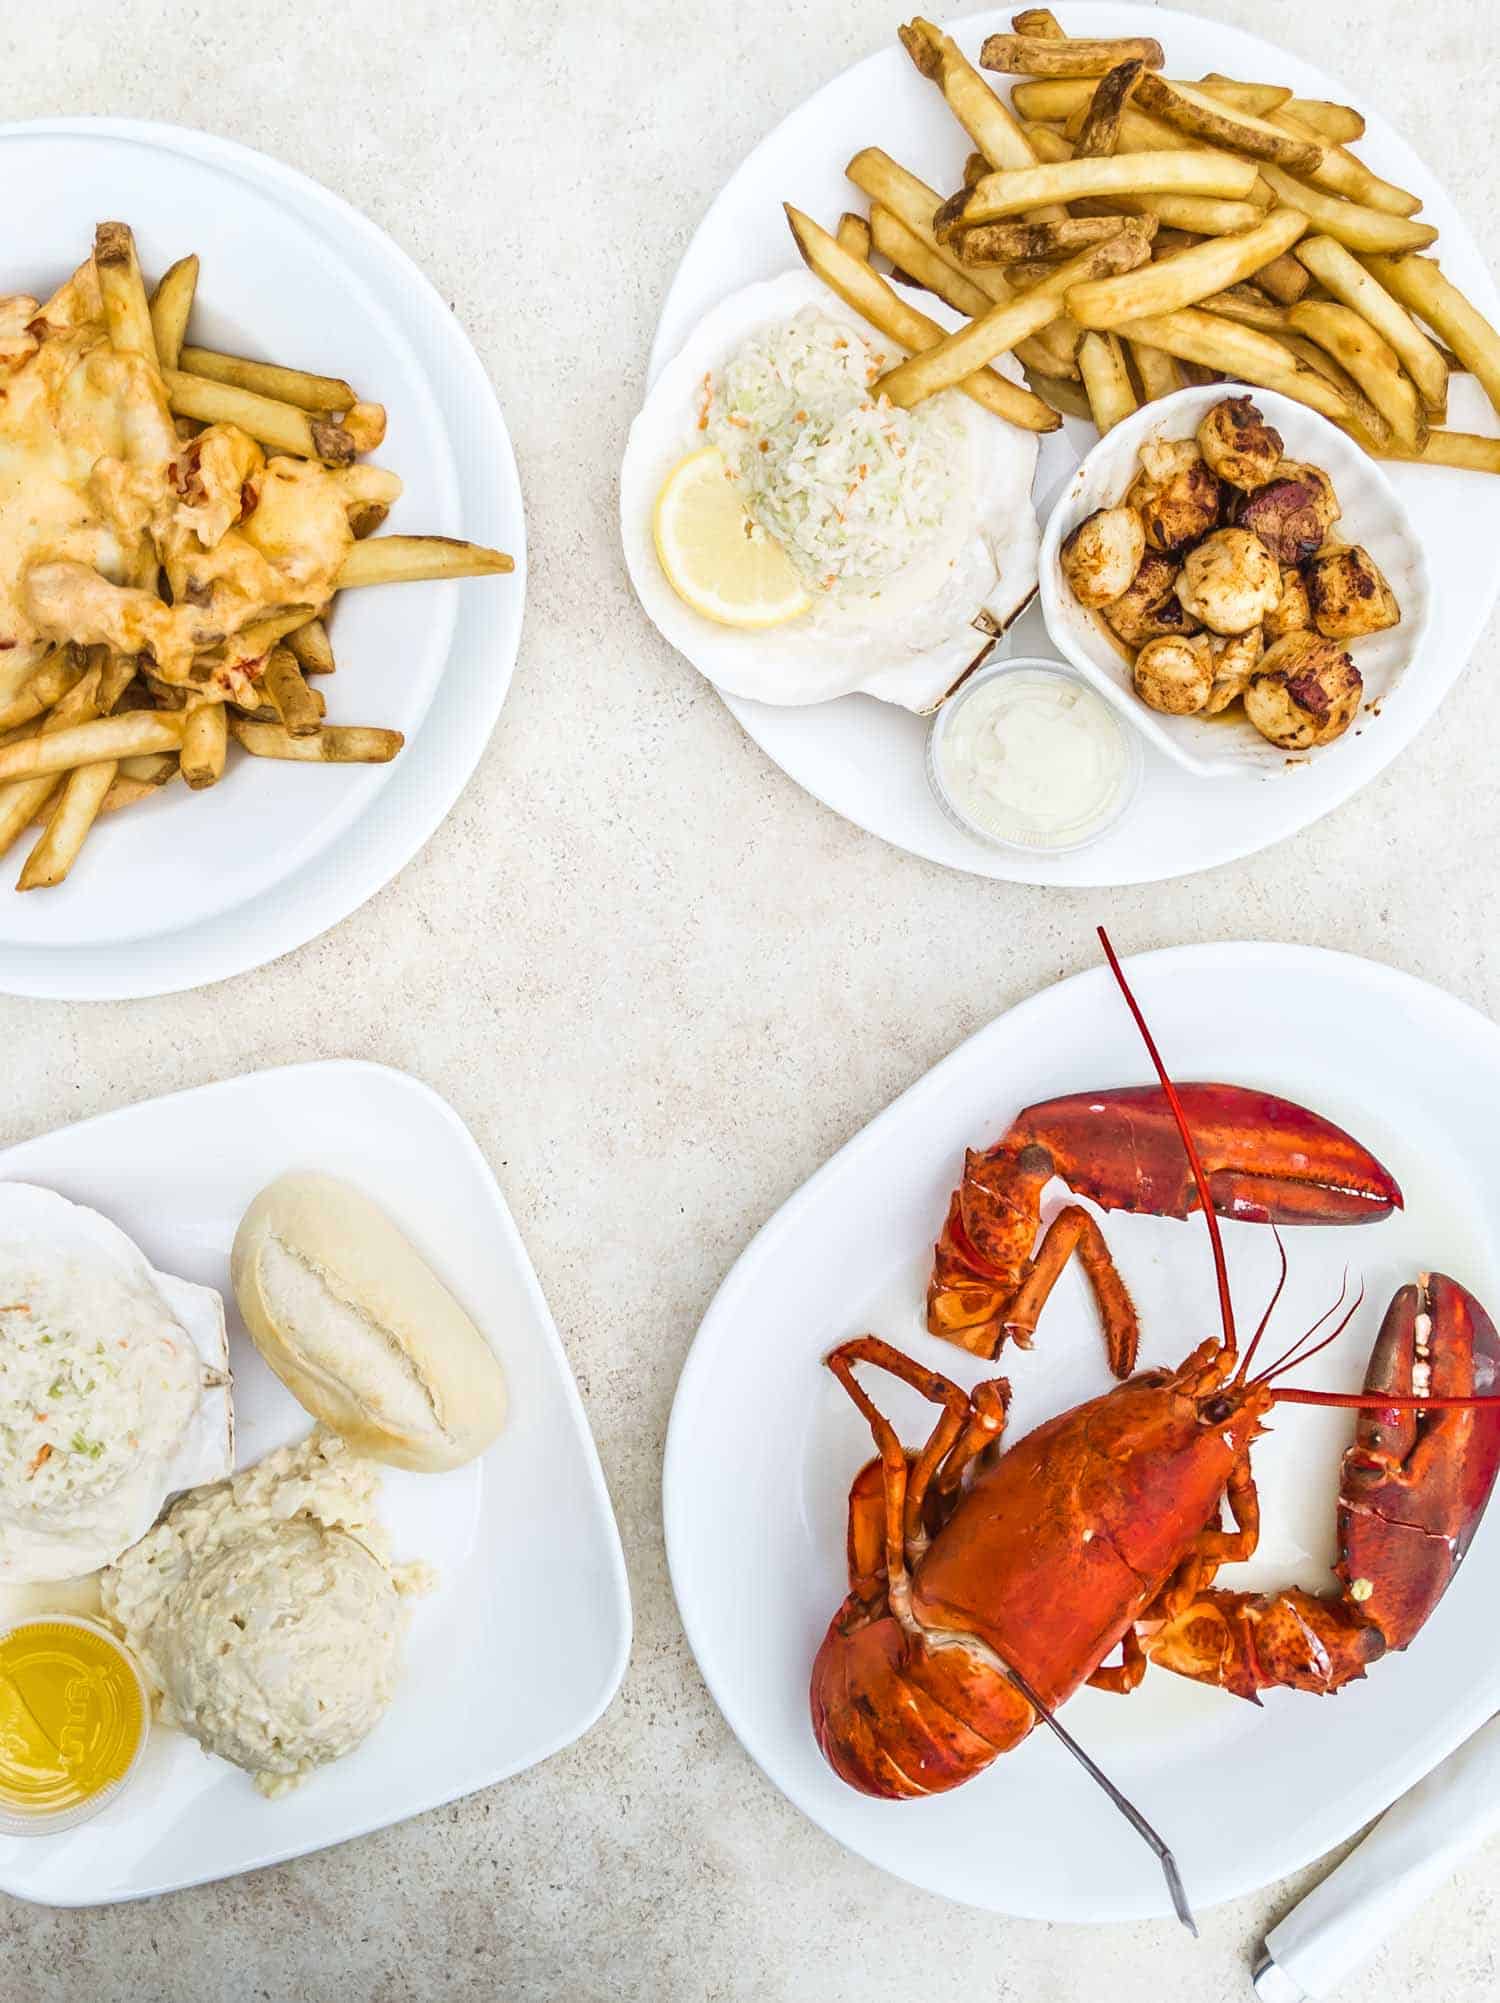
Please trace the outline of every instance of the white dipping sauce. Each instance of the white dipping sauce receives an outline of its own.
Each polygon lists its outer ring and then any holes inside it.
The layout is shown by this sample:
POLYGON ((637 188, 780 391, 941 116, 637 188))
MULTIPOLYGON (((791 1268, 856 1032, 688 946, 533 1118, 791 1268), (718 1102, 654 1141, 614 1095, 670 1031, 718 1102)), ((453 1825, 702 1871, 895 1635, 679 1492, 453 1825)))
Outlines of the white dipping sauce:
POLYGON ((999 840, 1041 848, 1067 847, 1083 841, 1115 813, 1130 777, 1130 760, 1122 727, 1107 704, 1082 682, 1044 670, 1020 668, 998 673, 956 696, 933 742, 933 761, 939 785, 960 817, 999 840))

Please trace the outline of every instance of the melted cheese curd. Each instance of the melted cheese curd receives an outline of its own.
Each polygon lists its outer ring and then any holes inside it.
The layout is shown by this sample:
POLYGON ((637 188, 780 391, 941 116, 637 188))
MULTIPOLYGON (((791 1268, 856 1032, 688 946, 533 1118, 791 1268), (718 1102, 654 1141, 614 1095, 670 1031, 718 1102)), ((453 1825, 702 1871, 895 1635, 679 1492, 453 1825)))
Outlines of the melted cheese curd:
POLYGON ((148 655, 163 682, 217 687, 231 699, 245 699, 270 643, 256 625, 302 606, 310 618, 327 602, 353 539, 348 512, 366 500, 391 498, 392 476, 379 469, 265 456, 259 445, 235 425, 180 426, 173 421, 160 375, 144 358, 112 349, 91 259, 43 306, 25 295, 0 299, 0 701, 20 691, 37 661, 56 643, 100 644, 122 655, 148 655))

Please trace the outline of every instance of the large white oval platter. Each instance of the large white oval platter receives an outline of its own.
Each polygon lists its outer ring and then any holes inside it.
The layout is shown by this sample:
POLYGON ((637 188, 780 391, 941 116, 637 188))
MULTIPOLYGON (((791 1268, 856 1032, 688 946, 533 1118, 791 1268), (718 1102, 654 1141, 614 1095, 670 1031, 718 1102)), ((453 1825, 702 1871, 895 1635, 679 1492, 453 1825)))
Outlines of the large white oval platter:
MULTIPOLYGON (((925 1334, 921 1314, 930 1251, 967 1146, 990 1145, 1024 1104, 1062 1092, 1146 1081, 1150 1068, 1112 980, 1098 968, 1042 992, 976 1034, 874 1120, 780 1209, 740 1257, 711 1305, 680 1377, 665 1456, 664 1516, 672 1580, 687 1634, 709 1687, 744 1748, 798 1807, 848 1848, 915 1885, 979 1907, 1046 1920, 1121 1921, 1169 1911, 1156 1861, 1062 1751, 1041 1732, 953 1794, 913 1803, 878 1803, 845 1787, 822 1762, 808 1720, 811 1658, 845 1591, 844 1536, 848 1484, 872 1451, 869 1432, 820 1360, 836 1341, 872 1329, 968 1386, 996 1370, 925 1334)), ((1357 1386, 1387 1300, 1396 1287, 1433 1265, 1500 1306, 1500 1213, 1491 1110, 1500 1095, 1500 1030, 1475 1011, 1413 978, 1353 957, 1286 945, 1232 944, 1158 951, 1127 968, 1175 1075, 1247 1083, 1309 1104, 1359 1135, 1402 1181, 1408 1207, 1374 1227, 1286 1231, 1291 1277, 1274 1328, 1289 1340, 1335 1300, 1347 1266, 1368 1294, 1350 1330, 1301 1379, 1331 1389, 1357 1386), (1295 1006, 1298 1036, 1265 1036, 1295 1006)), ((1355 1833, 1500 1706, 1492 1611, 1500 1588, 1500 1503, 1478 1532, 1462 1573, 1412 1647, 1333 1699, 1272 1690, 1261 1707, 1155 1669, 1130 1699, 1084 1690, 1066 1706, 1066 1723, 1173 1845, 1193 1903, 1201 1909, 1283 1876, 1355 1833)), ((1265 1518, 1256 1560, 1222 1576, 1224 1585, 1330 1584, 1339 1453, 1352 1428, 1348 1414, 1283 1407, 1253 1457, 1265 1518)), ((1142 1366, 1177 1361, 1218 1323, 1203 1224, 1113 1214, 1104 1228, 1143 1316, 1142 1366)), ((1073 1266, 1048 1302, 1031 1354, 1007 1350, 999 1367, 1014 1385, 1011 1437, 1108 1385, 1096 1315, 1073 1266)), ((1253 1323, 1274 1285, 1276 1256, 1269 1230, 1226 1223, 1225 1238, 1242 1322, 1253 1323)), ((930 1410, 873 1371, 864 1380, 908 1442, 926 1436, 930 1410)))
MULTIPOLYGON (((1130 813, 1099 843, 1064 856, 1033 858, 991 848, 964 834, 937 807, 924 777, 923 720, 862 695, 808 708, 784 708, 724 697, 743 727, 792 778, 835 812, 900 848, 971 873, 1023 882, 1112 886, 1172 878, 1252 854, 1312 824, 1377 776, 1426 723, 1469 660, 1500 590, 1492 553, 1500 534, 1500 479, 1395 465, 1388 469, 1424 540, 1432 573, 1434 604, 1422 682, 1396 714, 1376 719, 1335 768, 1313 759, 1283 783, 1197 778, 1147 745, 1144 781, 1130 813)), ((687 249, 664 303, 648 366, 649 381, 680 347, 699 318, 729 292, 796 263, 781 206, 789 199, 830 227, 844 208, 864 204, 843 173, 856 150, 875 143, 941 189, 957 185, 969 146, 935 88, 918 75, 894 38, 900 11, 891 10, 889 45, 820 88, 748 156, 709 209, 687 249)), ((1138 5, 1106 4, 1055 8, 1065 28, 1087 35, 1153 34, 1164 44, 1169 74, 1193 77, 1211 71, 1291 86, 1301 96, 1351 100, 1336 79, 1248 32, 1179 12, 1138 5)), ((1439 226, 1443 266, 1486 313, 1500 318, 1500 299, 1458 211, 1412 149, 1367 103, 1368 132, 1358 149, 1374 169, 1423 197, 1422 219, 1439 226)), ((1042 515, 1095 438, 1092 428, 1071 420, 1044 441, 1035 492, 1042 515)), ((1456 378, 1450 420, 1455 427, 1494 432, 1496 422, 1473 381, 1456 378)), ((988 33, 1010 30, 1012 8, 968 16, 950 29, 972 59, 988 33)), ((1027 655, 1052 653, 1040 616, 1030 612, 1012 631, 1012 650, 1027 655)))

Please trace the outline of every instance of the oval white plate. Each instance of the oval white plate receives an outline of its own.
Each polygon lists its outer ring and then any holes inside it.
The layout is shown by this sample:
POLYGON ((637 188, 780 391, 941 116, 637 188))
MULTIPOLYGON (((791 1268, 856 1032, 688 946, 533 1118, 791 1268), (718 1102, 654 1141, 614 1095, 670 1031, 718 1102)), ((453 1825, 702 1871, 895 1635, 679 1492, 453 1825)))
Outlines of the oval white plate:
POLYGON ((1202 779, 1298 777, 1308 763, 1336 764, 1357 753, 1362 733, 1398 729, 1406 705, 1422 700, 1421 677, 1443 669, 1427 644, 1431 615, 1430 572, 1408 510, 1379 466, 1321 415, 1271 391, 1254 390, 1255 404, 1283 438, 1286 458, 1319 466, 1330 476, 1343 511, 1335 531, 1338 540, 1366 547, 1396 595, 1402 614, 1400 625, 1350 644, 1350 652, 1365 681, 1365 703, 1350 730, 1332 745, 1294 757, 1267 741, 1237 711, 1232 722, 1162 714, 1143 704, 1134 692, 1130 667, 1099 616, 1077 602, 1061 570, 1061 544, 1089 514, 1122 501, 1137 472, 1143 442, 1192 438, 1205 413, 1224 398, 1225 387, 1189 388, 1144 407, 1115 427, 1085 458, 1048 516, 1039 563, 1042 614, 1057 648, 1142 735, 1177 764, 1202 779))
MULTIPOLYGON (((847 1487, 872 1450, 868 1430, 820 1361, 836 1340, 872 1329, 967 1385, 996 1370, 925 1334, 921 1308, 930 1252, 967 1145, 990 1144, 1023 1105, 1059 1092, 1146 1081, 1150 1067, 1113 983, 1101 968, 1061 982, 980 1031, 874 1120, 779 1210, 740 1257, 711 1305, 680 1378, 664 1461, 664 1520, 673 1585, 687 1634, 710 1690, 747 1751, 797 1806, 848 1848, 914 1884, 975 1906, 1044 1920, 1124 1921, 1169 1911, 1156 1861, 1063 1752, 1040 1733, 954 1794, 914 1803, 878 1803, 843 1786, 821 1760, 807 1718, 812 1656, 843 1595, 847 1487)), ((1473 1010, 1409 976, 1352 957, 1285 945, 1231 944, 1156 952, 1128 963, 1141 1002, 1176 1076, 1226 1078, 1300 1099, 1356 1133, 1401 1179, 1408 1208, 1374 1227, 1285 1232, 1291 1276, 1272 1331, 1289 1340, 1334 1301, 1348 1264, 1368 1295, 1350 1330, 1301 1380, 1336 1389, 1357 1384, 1390 1292, 1430 1264, 1464 1279, 1493 1308, 1500 1304, 1492 1109, 1500 1090, 1500 1030, 1473 1010), (1268 1047, 1262 1025, 1282 1016, 1295 993, 1300 1035, 1268 1047)), ((1284 1875, 1350 1836, 1500 1707, 1492 1612, 1500 1581, 1500 1503, 1481 1527, 1458 1579, 1413 1646, 1332 1700, 1273 1690, 1261 1708, 1155 1669, 1130 1699, 1084 1690, 1066 1706, 1066 1723, 1175 1848, 1193 1904, 1201 1909, 1284 1875)), ((1351 1432, 1348 1414, 1284 1407, 1254 1453, 1264 1516, 1261 1551, 1223 1584, 1330 1583, 1339 1451, 1351 1432)), ((1113 1214, 1104 1227, 1143 1317, 1142 1365, 1175 1362, 1219 1323, 1203 1224, 1113 1214)), ((1073 1267, 1050 1299, 1031 1354, 1008 1350, 1000 1367, 1014 1385, 1011 1438, 1109 1384, 1095 1312, 1073 1267)), ((1226 1223, 1225 1237, 1241 1320, 1252 1324, 1272 1290, 1277 1256, 1268 1230, 1226 1223)), ((926 1434, 925 1407, 873 1372, 866 1384, 908 1441, 926 1434)))
POLYGON ((248 150, 204 135, 122 121, 63 120, 0 129, 0 162, 23 195, 5 247, 0 287, 39 289, 85 255, 98 217, 119 214, 134 226, 149 273, 190 248, 201 254, 202 327, 211 341, 347 375, 389 406, 389 433, 378 457, 406 483, 389 528, 463 535, 507 548, 518 558, 513 577, 347 594, 333 620, 340 669, 326 688, 332 719, 402 727, 409 744, 388 767, 280 769, 239 759, 219 787, 192 799, 176 790, 99 826, 71 880, 59 890, 22 898, 0 888, 0 990, 51 997, 132 997, 200 985, 277 958, 348 915, 414 855, 452 805, 482 751, 504 698, 519 642, 525 575, 521 497, 509 440, 490 385, 460 328, 416 268, 375 226, 301 176, 248 150))
MULTIPOLYGON (((1432 672, 1396 727, 1364 735, 1338 769, 1310 762, 1273 790, 1252 780, 1199 780, 1148 748, 1145 778, 1134 809, 1106 839, 1068 856, 1031 859, 987 848, 948 823, 926 785, 921 721, 862 696, 796 711, 725 697, 743 727, 794 780, 843 817, 905 850, 979 875, 1036 883, 1114 885, 1172 878, 1260 851, 1328 813, 1384 768, 1426 722, 1469 659, 1500 590, 1492 553, 1500 534, 1500 480, 1399 465, 1390 471, 1427 547, 1433 577, 1432 672)), ((933 86, 918 75, 894 39, 898 12, 889 13, 890 45, 833 79, 798 108, 745 160, 712 205, 690 243, 664 304, 648 366, 650 380, 681 346, 697 320, 727 293, 796 262, 781 208, 789 199, 829 226, 856 199, 843 170, 855 150, 876 143, 938 187, 957 186, 969 144, 933 86)), ((1152 34, 1162 40, 1174 76, 1219 72, 1291 85, 1299 95, 1348 101, 1350 93, 1325 73, 1242 30, 1153 6, 1111 4, 1070 7, 1055 8, 1064 26, 1089 35, 1152 34)), ((1423 219, 1439 226, 1444 267, 1485 313, 1500 318, 1500 299, 1466 227, 1432 174, 1390 126, 1363 104, 1370 123, 1358 150, 1376 169, 1424 198, 1423 219)), ((1096 435, 1072 420, 1044 441, 1036 491, 1043 513, 1096 435)), ((1496 422, 1472 380, 1456 378, 1451 406, 1453 427, 1494 431, 1496 422)), ((952 32, 972 58, 988 33, 1010 30, 1010 8, 951 23, 952 32)), ((1040 616, 1029 613, 1007 636, 1017 654, 1051 652, 1040 616)))

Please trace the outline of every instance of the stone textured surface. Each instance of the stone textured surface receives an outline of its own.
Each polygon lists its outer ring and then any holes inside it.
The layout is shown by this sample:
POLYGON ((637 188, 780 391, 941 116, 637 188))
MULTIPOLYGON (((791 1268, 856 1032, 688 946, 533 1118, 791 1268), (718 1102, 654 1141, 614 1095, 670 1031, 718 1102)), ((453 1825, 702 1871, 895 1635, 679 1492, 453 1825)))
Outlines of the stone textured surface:
MULTIPOLYGON (((535 568, 522 662, 502 727, 458 810, 395 884, 331 936, 253 977, 155 1004, 63 1007, 0 999, 0 1140, 253 1066, 335 1054, 371 1055, 419 1074, 455 1103, 497 1166, 563 1331, 592 1416, 629 1556, 638 1634, 625 1691, 588 1740, 502 1789, 342 1850, 144 1907, 70 1916, 0 1902, 6 1998, 572 1998, 861 1998, 914 1989, 930 2000, 1244 1996, 1252 1943, 1315 1873, 1208 1915, 1199 1946, 1165 1923, 1112 1931, 1009 1922, 945 1906, 846 1856, 795 1812, 737 1749, 696 1675, 670 1601, 659 1527, 659 1461, 675 1377, 700 1315, 741 1244, 785 1196, 899 1090, 994 1012, 1091 959, 1090 925, 1106 918, 1121 949, 1241 936, 1327 943, 1407 967, 1495 1013, 1500 1004, 1493 832, 1500 820, 1492 721, 1495 631, 1431 728, 1386 776, 1322 825, 1248 863, 1146 891, 1059 894, 970 880, 901 856, 833 818, 774 770, 636 611, 616 552, 614 474, 661 294, 698 215, 741 155, 813 86, 890 35, 897 11, 865 0, 622 0, 523 8, 461 0, 210 8, 191 0, 66 0, 5 10, 0 29, 6 117, 108 111, 203 125, 283 157, 364 208, 419 260, 453 303, 501 390, 527 490, 535 568)), ((1481 8, 1440 0, 1415 15, 1397 0, 1200 0, 1344 75, 1352 99, 1387 112, 1447 182, 1495 261, 1496 34, 1481 8)), ((1346 1995, 1489 1997, 1500 1980, 1493 1847, 1373 1962, 1346 1995)))

